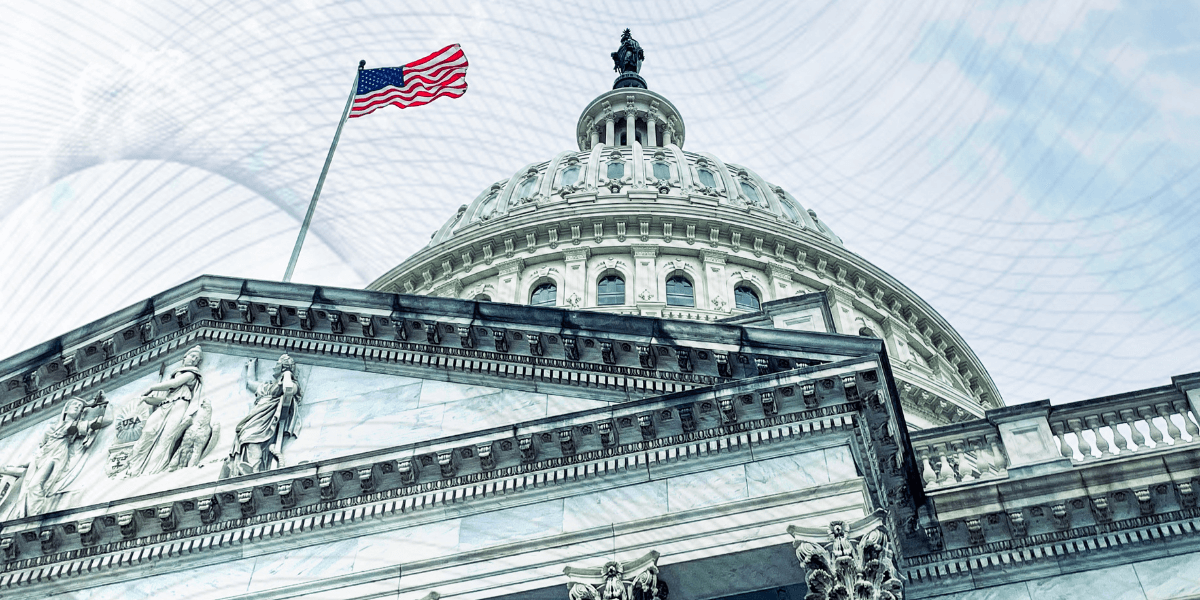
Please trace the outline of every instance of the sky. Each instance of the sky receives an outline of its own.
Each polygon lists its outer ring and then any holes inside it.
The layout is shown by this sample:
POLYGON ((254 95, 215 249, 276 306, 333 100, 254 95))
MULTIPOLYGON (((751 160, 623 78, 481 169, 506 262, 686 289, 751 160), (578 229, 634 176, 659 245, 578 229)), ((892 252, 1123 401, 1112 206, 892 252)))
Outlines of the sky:
POLYGON ((612 86, 612 52, 627 26, 646 51, 642 76, 681 111, 687 126, 686 148, 749 167, 818 212, 851 249, 914 289, 953 325, 978 355, 1009 404, 1045 399, 1060 403, 1169 384, 1171 376, 1200 370, 1200 118, 1200 4, 1180 2, 915 0, 883 2, 336 2, 76 2, 8 0, 0 4, 0 310, 0 357, 12 354, 202 274, 277 280, 281 277, 360 59, 370 67, 398 66, 456 42, 470 59, 467 96, 408 110, 387 109, 346 124, 294 281, 361 288, 420 248, 440 225, 489 185, 574 146, 575 121, 589 101, 612 86))

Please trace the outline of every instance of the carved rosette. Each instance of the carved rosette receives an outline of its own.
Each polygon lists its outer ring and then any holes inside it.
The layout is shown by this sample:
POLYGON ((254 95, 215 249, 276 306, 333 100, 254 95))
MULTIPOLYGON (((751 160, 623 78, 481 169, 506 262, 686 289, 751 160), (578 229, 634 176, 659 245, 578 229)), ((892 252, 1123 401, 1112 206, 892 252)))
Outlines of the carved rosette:
POLYGON ((823 537, 819 530, 789 526, 788 531, 794 538, 793 546, 798 560, 807 572, 806 582, 809 592, 805 600, 903 600, 903 583, 899 578, 892 559, 892 548, 886 531, 882 525, 885 512, 881 511, 872 516, 851 524, 841 521, 832 521, 823 537), (866 531, 856 540, 852 538, 851 531, 866 531))
POLYGON ((599 568, 588 568, 564 567, 564 573, 568 578, 568 600, 667 600, 669 591, 667 584, 659 579, 659 571, 656 563, 659 557, 658 552, 652 551, 639 559, 625 563, 610 561, 599 568))

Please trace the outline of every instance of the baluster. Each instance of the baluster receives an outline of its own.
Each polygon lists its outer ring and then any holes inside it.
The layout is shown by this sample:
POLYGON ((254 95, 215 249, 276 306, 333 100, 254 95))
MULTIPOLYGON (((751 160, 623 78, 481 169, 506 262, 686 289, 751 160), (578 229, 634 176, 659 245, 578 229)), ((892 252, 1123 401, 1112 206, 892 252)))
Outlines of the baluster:
POLYGON ((1160 403, 1155 405, 1156 412, 1165 420, 1167 427, 1167 432, 1171 439, 1170 443, 1173 444, 1182 439, 1181 432, 1171 418, 1172 412, 1170 405, 1167 403, 1160 403))
POLYGON ((1073 450, 1067 442, 1067 440, 1063 422, 1059 421, 1051 424, 1052 431, 1059 443, 1062 456, 1068 459, 1073 459, 1073 450))
POLYGON ((1128 451, 1132 448, 1130 438, 1121 433, 1117 426, 1119 425, 1118 415, 1114 412, 1108 412, 1101 415, 1103 422, 1110 428, 1113 433, 1113 440, 1114 444, 1113 453, 1117 454, 1122 451, 1128 451))
POLYGON ((1075 434, 1079 452, 1083 455, 1083 460, 1087 460, 1093 457, 1093 453, 1094 449, 1091 443, 1086 440, 1082 434, 1083 428, 1083 423, 1081 419, 1067 419, 1067 427, 1075 434))
POLYGON ((966 450, 967 445, 965 441, 956 441, 951 443, 951 448, 957 457, 957 467, 956 471, 960 482, 967 482, 979 479, 979 472, 973 464, 968 460, 968 456, 966 450))
POLYGON ((1101 457, 1105 454, 1109 452, 1109 445, 1107 441, 1102 435, 1099 417, 1095 416, 1090 416, 1085 418, 1085 423, 1088 429, 1094 433, 1095 437, 1095 446, 1100 453, 1101 457))
POLYGON ((1000 445, 1000 438, 998 434, 986 434, 986 439, 990 445, 991 449, 993 466, 998 474, 1001 470, 1007 470, 1008 460, 1003 450, 1000 445))
POLYGON ((932 447, 926 447, 919 452, 920 459, 922 462, 921 476, 924 483, 924 488, 929 489, 936 487, 936 475, 930 461, 930 456, 932 451, 932 447))
POLYGON ((990 449, 986 445, 984 438, 973 438, 968 441, 971 448, 975 451, 976 457, 976 467, 979 473, 980 478, 990 476, 993 468, 990 449))
POLYGON ((1171 403, 1176 412, 1181 415, 1187 433, 1195 442, 1200 433, 1200 428, 1197 427, 1196 423, 1192 421, 1188 404, 1186 400, 1176 400, 1171 403))
POLYGON ((946 444, 937 444, 935 450, 940 458, 940 468, 938 472, 938 484, 942 485, 955 480, 955 475, 952 467, 950 463, 950 457, 947 451, 946 444))
POLYGON ((1149 406, 1137 407, 1137 412, 1144 420, 1147 424, 1150 437, 1156 445, 1162 444, 1164 440, 1162 432, 1154 425, 1153 420, 1155 413, 1152 407, 1149 406))
POLYGON ((1132 440, 1135 445, 1134 450, 1140 449, 1146 445, 1146 440, 1139 430, 1135 427, 1136 416, 1135 412, 1131 409, 1120 410, 1121 418, 1127 425, 1130 428, 1132 440))

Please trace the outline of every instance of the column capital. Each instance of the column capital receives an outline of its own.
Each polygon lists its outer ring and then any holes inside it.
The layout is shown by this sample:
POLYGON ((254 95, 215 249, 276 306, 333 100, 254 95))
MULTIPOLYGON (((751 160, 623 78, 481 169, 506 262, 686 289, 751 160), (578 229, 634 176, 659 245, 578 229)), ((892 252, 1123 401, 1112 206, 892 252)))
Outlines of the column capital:
POLYGON ((713 250, 702 250, 701 255, 702 261, 706 264, 725 265, 728 254, 725 252, 713 250))
POLYGON ((633 256, 636 258, 647 258, 656 257, 658 253, 658 246, 654 245, 636 244, 631 245, 633 256))
POLYGON ((501 263, 498 265, 499 275, 512 275, 521 271, 524 267, 524 260, 518 258, 501 263))
POLYGON ((584 246, 580 247, 566 248, 563 253, 565 262, 574 262, 586 260, 590 255, 590 248, 584 246))

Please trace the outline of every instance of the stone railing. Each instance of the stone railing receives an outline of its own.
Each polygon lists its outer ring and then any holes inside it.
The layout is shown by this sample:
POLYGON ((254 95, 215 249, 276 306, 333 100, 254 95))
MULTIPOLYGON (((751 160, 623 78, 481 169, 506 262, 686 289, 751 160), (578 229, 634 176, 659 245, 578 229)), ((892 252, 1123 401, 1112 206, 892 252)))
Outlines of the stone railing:
POLYGON ((1049 414, 1049 424, 1061 455, 1075 463, 1103 460, 1116 456, 1127 456, 1132 453, 1142 453, 1166 446, 1200 443, 1200 430, 1186 398, 1172 390, 1159 395, 1093 400, 1052 407, 1049 414))
POLYGON ((987 411, 985 418, 912 433, 911 438, 925 489, 931 491, 991 479, 1028 477, 1071 468, 1088 463, 1200 445, 1200 429, 1192 401, 1177 389, 1164 387, 1139 392, 1055 406, 1043 401, 987 411))
POLYGON ((1003 448, 998 427, 982 419, 966 423, 947 426, 913 433, 911 437, 926 491, 983 480, 1007 477, 1008 460, 1003 448))

